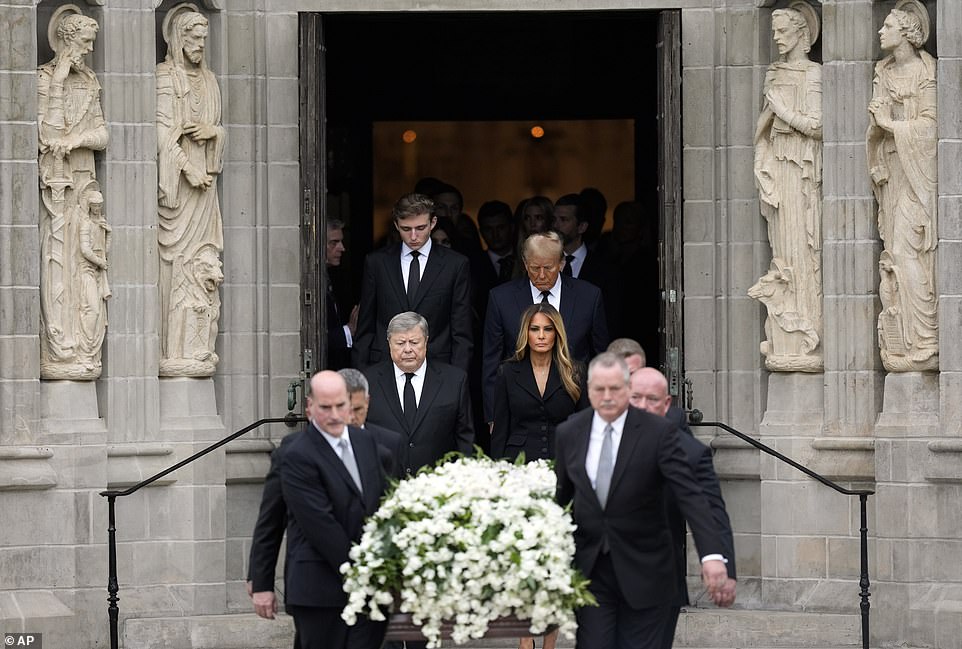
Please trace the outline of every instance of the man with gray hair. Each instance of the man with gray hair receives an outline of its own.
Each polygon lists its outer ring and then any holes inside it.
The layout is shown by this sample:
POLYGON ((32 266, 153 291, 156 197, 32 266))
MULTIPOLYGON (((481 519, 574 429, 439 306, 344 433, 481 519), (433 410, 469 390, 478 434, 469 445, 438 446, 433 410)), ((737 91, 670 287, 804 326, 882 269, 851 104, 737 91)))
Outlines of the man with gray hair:
POLYGON ((401 432, 403 439, 400 466, 402 476, 415 474, 422 467, 432 465, 449 452, 454 451, 469 454, 473 451, 474 437, 467 374, 460 368, 427 358, 429 330, 427 320, 417 313, 408 311, 395 315, 387 324, 386 335, 390 359, 367 369, 365 374, 370 384, 371 399, 367 422, 401 432))
POLYGON ((723 536, 679 443, 678 428, 665 418, 629 406, 629 370, 622 357, 606 351, 590 362, 588 373, 588 395, 592 407, 577 413, 556 428, 557 502, 564 507, 573 504, 577 566, 590 581, 589 588, 600 606, 578 609, 578 649, 606 649, 627 646, 643 649, 660 649, 669 618, 677 581, 673 550, 661 493, 669 486, 691 528, 702 560, 702 574, 710 596, 718 597, 728 580, 723 536))

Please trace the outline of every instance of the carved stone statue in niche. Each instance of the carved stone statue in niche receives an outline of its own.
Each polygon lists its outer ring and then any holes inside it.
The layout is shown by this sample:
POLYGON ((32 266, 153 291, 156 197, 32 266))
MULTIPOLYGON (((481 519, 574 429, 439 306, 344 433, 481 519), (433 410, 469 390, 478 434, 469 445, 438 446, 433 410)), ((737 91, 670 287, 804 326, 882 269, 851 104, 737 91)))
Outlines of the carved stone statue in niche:
POLYGON ((222 169, 226 133, 221 124, 221 97, 216 79, 205 63, 204 54, 209 21, 192 4, 174 6, 164 19, 163 33, 169 48, 165 60, 156 67, 158 136, 160 289, 161 299, 161 346, 160 375, 165 376, 211 376, 218 361, 215 345, 220 305, 218 289, 223 280, 219 256, 223 249, 223 227, 215 181, 222 169))
POLYGON ((938 370, 938 328, 935 271, 937 196, 936 60, 921 48, 929 36, 929 19, 925 7, 915 0, 901 0, 888 15, 879 31, 881 47, 888 55, 876 64, 872 99, 869 105, 870 122, 867 134, 867 158, 874 192, 878 205, 878 226, 884 249, 879 261, 882 310, 878 322, 878 338, 883 365, 891 372, 938 370))
POLYGON ((770 270, 747 291, 750 296, 763 302, 767 308, 766 339, 760 346, 769 370, 818 372, 823 366, 820 343, 822 324, 821 237, 822 134, 821 66, 807 58, 812 44, 819 36, 818 16, 808 3, 798 0, 787 8, 774 11, 772 15, 773 36, 780 58, 770 66, 765 76, 763 104, 754 139, 755 148, 754 169, 762 213, 766 220, 773 257, 770 270))
POLYGON ((73 5, 64 5, 52 15, 47 37, 56 56, 38 69, 38 99, 39 165, 41 196, 40 233, 41 255, 41 377, 47 379, 90 380, 101 375, 101 349, 106 327, 106 292, 94 299, 86 292, 85 273, 89 260, 84 246, 93 250, 99 245, 100 263, 98 279, 106 291, 106 245, 88 242, 99 237, 89 224, 93 222, 105 232, 109 229, 103 220, 102 201, 95 175, 94 151, 106 149, 108 135, 100 101, 101 87, 94 73, 85 63, 85 57, 92 51, 99 25, 73 5))

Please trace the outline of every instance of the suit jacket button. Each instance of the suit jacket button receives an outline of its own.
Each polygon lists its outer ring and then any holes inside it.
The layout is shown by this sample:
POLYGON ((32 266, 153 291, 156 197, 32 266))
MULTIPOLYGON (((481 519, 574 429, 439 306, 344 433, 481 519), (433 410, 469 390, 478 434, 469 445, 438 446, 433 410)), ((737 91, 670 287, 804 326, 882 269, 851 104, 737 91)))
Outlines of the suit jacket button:
POLYGON ((410 448, 414 448, 414 443, 409 443, 409 446, 410 448))
POLYGON ((543 436, 542 439, 542 441, 547 441, 547 436, 543 436))
POLYGON ((406 473, 410 475, 412 472, 410 467, 406 468, 406 473))
POLYGON ((542 424, 541 429, 542 431, 546 431, 547 430, 547 426, 543 425, 542 424))

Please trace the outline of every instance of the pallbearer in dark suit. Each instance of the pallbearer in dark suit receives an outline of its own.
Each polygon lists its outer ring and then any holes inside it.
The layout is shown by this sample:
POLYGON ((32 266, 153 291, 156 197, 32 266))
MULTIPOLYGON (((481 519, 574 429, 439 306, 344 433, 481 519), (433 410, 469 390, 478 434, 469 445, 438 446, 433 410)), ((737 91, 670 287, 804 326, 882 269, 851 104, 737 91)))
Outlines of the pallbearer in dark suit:
POLYGON ((589 364, 588 385, 591 408, 574 415, 556 428, 557 499, 560 505, 573 505, 577 567, 591 580, 590 589, 600 605, 578 610, 578 649, 660 649, 677 583, 671 537, 664 511, 663 489, 670 486, 691 528, 702 559, 702 576, 712 597, 723 589, 727 580, 723 537, 679 444, 677 427, 663 418, 629 406, 628 369, 622 358, 610 353, 602 353, 589 364))
MULTIPOLYGON (((728 560, 726 566, 728 577, 724 586, 713 599, 716 605, 727 607, 734 603, 736 587, 736 573, 733 535, 718 479, 713 466, 711 449, 693 436, 685 420, 684 411, 671 405, 672 401, 666 377, 655 368, 643 367, 631 373, 630 382, 629 402, 634 407, 668 419, 679 428, 679 440, 687 461, 707 500, 716 523, 721 531, 725 548, 724 553, 728 560)), ((677 622, 681 607, 690 603, 687 586, 686 522, 678 506, 672 490, 668 489, 664 494, 674 550, 677 581, 677 590, 661 645, 662 649, 670 649, 673 643, 677 622)))
POLYGON ((599 289, 593 285, 561 275, 564 264, 562 243, 559 235, 553 231, 529 236, 523 248, 527 277, 509 282, 495 288, 490 293, 485 321, 482 377, 485 418, 493 422, 494 387, 497 370, 502 361, 514 354, 522 313, 533 303, 546 301, 559 311, 566 328, 569 350, 573 359, 585 363, 608 346, 608 334, 602 297, 599 289))
POLYGON ((411 475, 422 467, 432 465, 448 452, 457 451, 468 455, 473 452, 474 436, 467 376, 464 370, 427 358, 429 331, 427 321, 417 313, 405 312, 395 316, 386 327, 391 359, 366 370, 372 397, 366 421, 402 433, 402 453, 399 459, 402 475, 411 475))
POLYGON ((554 432, 556 425, 568 418, 571 414, 588 406, 584 366, 572 360, 568 351, 565 329, 560 314, 549 304, 538 303, 529 307, 522 315, 515 356, 502 364, 496 383, 494 403, 494 422, 492 430, 492 457, 504 457, 513 461, 523 451, 527 461, 541 458, 553 459, 555 445, 554 432))
POLYGON ((365 261, 353 359, 356 367, 363 369, 389 359, 389 351, 386 346, 386 329, 391 318, 401 312, 412 311, 419 313, 426 319, 432 333, 430 359, 451 364, 467 371, 471 358, 473 343, 469 262, 466 257, 450 249, 432 244, 430 233, 437 221, 432 200, 420 194, 407 194, 397 202, 393 211, 394 223, 402 242, 368 254, 365 261))
POLYGON ((362 429, 346 425, 351 410, 345 380, 335 372, 323 371, 311 378, 306 411, 311 423, 304 432, 285 452, 280 472, 283 497, 288 506, 287 557, 285 574, 287 610, 294 618, 302 649, 375 649, 382 645, 385 628, 383 624, 362 619, 350 628, 341 620, 340 614, 347 600, 339 567, 347 560, 351 543, 359 540, 366 517, 374 513, 387 486, 387 478, 380 464, 378 446, 373 435, 362 429))

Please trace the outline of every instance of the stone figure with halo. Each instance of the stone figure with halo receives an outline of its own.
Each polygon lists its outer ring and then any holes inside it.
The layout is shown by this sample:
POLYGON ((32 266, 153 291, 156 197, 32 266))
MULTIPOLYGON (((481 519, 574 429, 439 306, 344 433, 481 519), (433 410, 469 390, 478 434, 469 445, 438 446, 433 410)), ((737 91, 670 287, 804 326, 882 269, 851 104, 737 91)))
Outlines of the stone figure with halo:
POLYGON ((219 287, 223 280, 220 254, 223 249, 223 229, 216 182, 222 169, 226 132, 221 123, 221 97, 216 78, 207 66, 204 56, 209 27, 208 19, 189 3, 175 6, 166 15, 163 24, 163 35, 168 46, 166 58, 156 69, 158 146, 159 216, 158 236, 160 259, 161 347, 160 376, 211 376, 215 371, 218 360, 215 347, 220 309, 219 287))
POLYGON ((41 377, 45 379, 92 380, 101 375, 101 350, 107 325, 106 300, 110 295, 106 277, 109 227, 104 219, 103 198, 96 180, 94 152, 106 149, 108 135, 101 104, 101 86, 84 59, 93 49, 99 27, 95 20, 87 16, 75 5, 65 5, 54 11, 48 29, 49 43, 55 54, 52 60, 38 68, 38 129, 41 202, 40 221, 41 377))

